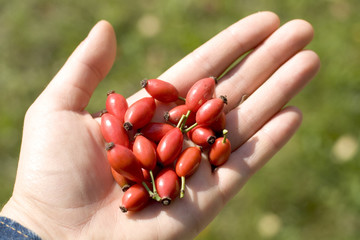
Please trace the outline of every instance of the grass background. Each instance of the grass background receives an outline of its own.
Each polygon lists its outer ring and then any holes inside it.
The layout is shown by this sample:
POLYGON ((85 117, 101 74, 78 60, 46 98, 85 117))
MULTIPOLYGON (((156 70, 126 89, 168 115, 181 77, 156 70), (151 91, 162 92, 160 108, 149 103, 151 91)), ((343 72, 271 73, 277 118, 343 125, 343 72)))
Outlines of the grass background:
POLYGON ((136 0, 131 1, 111 0, 100 1, 90 0, 84 1, 14 0, 10 1, 0 0, 0 206, 6 203, 11 194, 15 177, 21 138, 23 119, 26 110, 62 65, 74 49, 98 20, 105 19, 111 22, 115 29, 118 40, 118 58, 111 72, 96 90, 88 108, 91 113, 104 107, 104 92, 112 88, 127 96, 139 89, 139 80, 148 77, 155 77, 221 30, 241 18, 258 11, 265 10, 273 11, 279 15, 283 23, 295 18, 302 18, 312 23, 315 30, 315 38, 308 48, 315 50, 321 58, 322 66, 320 73, 291 103, 300 107, 304 113, 304 122, 297 134, 290 142, 267 166, 254 176, 239 194, 231 201, 214 221, 198 236, 197 240, 214 239, 360 239, 360 156, 358 151, 360 136, 360 2, 356 0, 290 0, 286 1, 252 0, 200 0, 196 1, 136 0))

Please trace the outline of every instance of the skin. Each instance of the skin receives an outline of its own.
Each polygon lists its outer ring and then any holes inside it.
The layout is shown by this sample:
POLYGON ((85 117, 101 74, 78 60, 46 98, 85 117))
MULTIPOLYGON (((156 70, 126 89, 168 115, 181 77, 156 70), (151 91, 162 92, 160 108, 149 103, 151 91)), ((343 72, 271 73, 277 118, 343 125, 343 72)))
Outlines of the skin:
MULTIPOLYGON (((107 74, 115 60, 116 42, 114 31, 110 24, 105 21, 100 21, 70 57, 63 67, 32 105, 26 113, 18 169, 13 194, 2 210, 1 215, 12 218, 29 228, 45 239, 192 239, 208 225, 231 198, 240 190, 253 174, 269 161, 274 154, 280 150, 296 131, 300 125, 302 117, 300 110, 295 107, 284 107, 316 74, 320 65, 318 56, 310 50, 303 50, 313 37, 313 28, 304 20, 293 20, 280 26, 279 18, 272 12, 259 12, 238 21, 195 50, 157 78, 173 83, 183 97, 196 80, 210 76, 218 76, 234 61, 249 50, 254 49, 243 61, 221 79, 216 88, 216 95, 227 95, 229 101, 226 106, 228 137, 231 142, 233 151, 228 161, 213 173, 207 159, 202 160, 197 172, 187 182, 185 198, 174 201, 166 208, 157 203, 151 204, 140 212, 124 214, 118 209, 123 192, 113 179, 107 159, 98 119, 94 119, 85 109, 95 88, 107 74), (249 96, 239 107, 240 98, 245 94, 249 96)), ((129 104, 146 95, 146 91, 142 90, 128 98, 129 104)), ((162 114, 157 112, 155 118, 162 119, 162 114)))

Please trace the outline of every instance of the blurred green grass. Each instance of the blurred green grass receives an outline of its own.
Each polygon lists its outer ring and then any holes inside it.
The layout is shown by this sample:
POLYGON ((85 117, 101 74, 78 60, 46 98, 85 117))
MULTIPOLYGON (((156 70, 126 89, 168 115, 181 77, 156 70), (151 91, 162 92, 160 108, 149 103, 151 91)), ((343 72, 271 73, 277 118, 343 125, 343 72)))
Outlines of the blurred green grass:
POLYGON ((308 48, 315 50, 321 58, 322 66, 318 75, 291 103, 303 110, 304 118, 302 127, 286 147, 266 166, 252 178, 244 188, 196 239, 204 239, 358 239, 360 235, 360 161, 358 149, 360 138, 360 21, 359 13, 360 4, 359 0, 309 0, 269 1, 265 0, 223 1, 218 0, 180 1, 151 0, 117 1, 113 0, 99 1, 74 1, 66 0, 59 2, 45 0, 9 1, 0 0, 0 175, 0 205, 5 204, 11 194, 15 177, 24 115, 26 110, 62 65, 73 50, 98 20, 105 19, 111 22, 115 29, 118 41, 118 58, 111 72, 96 90, 88 108, 91 113, 102 109, 104 104, 104 93, 111 88, 128 96, 139 88, 139 80, 148 77, 155 77, 221 30, 239 19, 257 11, 268 10, 273 11, 279 15, 283 23, 295 18, 301 18, 310 22, 315 30, 315 38, 308 48), (350 154, 352 144, 355 153, 350 154), (344 152, 351 156, 341 157, 344 152))

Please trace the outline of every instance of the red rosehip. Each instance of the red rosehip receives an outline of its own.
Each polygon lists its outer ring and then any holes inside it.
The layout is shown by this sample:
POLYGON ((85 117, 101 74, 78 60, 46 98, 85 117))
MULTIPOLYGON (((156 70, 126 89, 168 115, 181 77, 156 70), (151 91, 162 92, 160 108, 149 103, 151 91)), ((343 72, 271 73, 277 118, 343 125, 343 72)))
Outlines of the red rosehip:
POLYGON ((138 160, 142 168, 144 168, 148 170, 151 170, 155 168, 157 159, 156 156, 156 151, 152 142, 145 137, 141 135, 135 135, 135 140, 133 144, 133 152, 134 154, 138 160))
POLYGON ((118 145, 111 142, 106 145, 107 155, 107 157, 111 167, 116 171, 125 177, 133 181, 138 183, 142 183, 144 180, 140 165, 136 157, 131 150, 121 145, 118 145))
POLYGON ((186 102, 185 102, 189 110, 196 112, 202 104, 206 103, 205 102, 213 97, 215 88, 216 80, 216 78, 212 77, 208 77, 210 78, 204 78, 197 81, 190 89, 187 94, 186 98, 186 102))
POLYGON ((134 129, 138 129, 143 127, 150 122, 152 118, 154 115, 156 109, 156 105, 153 97, 145 97, 133 103, 127 110, 124 117, 124 128, 128 131, 134 129))
POLYGON ((123 192, 127 191, 132 184, 133 186, 133 183, 129 180, 117 172, 112 168, 111 167, 111 172, 114 179, 121 188, 123 192))
POLYGON ((151 122, 141 129, 141 133, 150 140, 151 140, 157 143, 163 138, 166 133, 175 128, 175 127, 171 125, 166 123, 151 122))
POLYGON ((122 205, 120 206, 120 210, 125 213, 128 211, 138 211, 144 208, 148 202, 149 200, 149 195, 147 191, 144 187, 143 185, 137 183, 130 187, 124 194, 122 198, 122 205))
POLYGON ((209 125, 213 123, 221 114, 223 110, 225 104, 227 104, 227 100, 225 96, 220 96, 220 98, 214 98, 207 101, 200 107, 196 113, 196 123, 199 125, 209 125))
MULTIPOLYGON (((182 116, 182 115, 186 115, 189 109, 187 106, 188 105, 182 104, 184 105, 179 105, 173 108, 164 114, 164 119, 169 122, 173 124, 177 125, 182 116)), ((195 112, 193 112, 191 111, 186 121, 186 125, 189 126, 190 126, 195 123, 195 112)))
POLYGON ((225 128, 224 133, 224 137, 217 138, 215 142, 211 147, 209 153, 209 162, 214 166, 219 166, 225 163, 228 159, 231 153, 231 145, 230 141, 226 138, 227 131, 225 128))
POLYGON ((183 141, 183 135, 182 131, 178 128, 174 128, 168 132, 167 133, 161 140, 158 145, 156 150, 158 162, 164 166, 166 166, 172 164, 180 153, 182 149, 183 141))
POLYGON ((214 131, 210 128, 205 126, 196 126, 188 132, 187 131, 187 135, 189 138, 191 140, 196 144, 203 147, 207 147, 211 145, 215 142, 216 139, 214 131))
POLYGON ((122 145, 126 147, 129 147, 129 138, 127 133, 123 127, 122 125, 122 121, 117 118, 113 115, 109 113, 104 113, 101 117, 101 131, 104 138, 106 142, 112 142, 116 144, 122 145))
POLYGON ((117 118, 123 122, 125 113, 128 107, 127 101, 126 101, 125 97, 120 94, 116 93, 114 92, 116 91, 110 91, 107 93, 106 106, 106 110, 117 118))
POLYGON ((180 189, 180 184, 178 176, 172 168, 165 168, 160 171, 157 176, 155 180, 156 188, 158 191, 159 196, 161 197, 161 201, 163 205, 168 205, 179 195, 180 189))
POLYGON ((176 88, 171 84, 162 80, 156 79, 146 79, 142 81, 141 82, 141 86, 154 98, 159 101, 167 103, 169 102, 173 102, 177 100, 178 100, 179 94, 176 88))

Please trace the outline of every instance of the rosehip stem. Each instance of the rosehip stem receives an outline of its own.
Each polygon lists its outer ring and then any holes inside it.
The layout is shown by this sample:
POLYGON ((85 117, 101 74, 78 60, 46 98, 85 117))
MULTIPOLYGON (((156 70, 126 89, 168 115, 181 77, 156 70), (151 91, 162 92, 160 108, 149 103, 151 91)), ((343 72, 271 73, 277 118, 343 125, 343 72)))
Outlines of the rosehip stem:
POLYGON ((186 99, 184 97, 178 96, 178 99, 183 101, 186 102, 186 99))
POLYGON ((191 111, 192 110, 188 110, 183 121, 181 126, 181 130, 183 130, 185 126, 187 120, 190 115, 191 111))
POLYGON ((225 145, 227 136, 228 131, 229 130, 225 129, 223 131, 223 139, 222 143, 224 143, 225 145))
POLYGON ((152 170, 149 170, 149 172, 151 179, 153 190, 152 192, 153 194, 152 198, 157 201, 160 201, 161 199, 157 192, 155 183, 153 174, 152 170))
POLYGON ((181 176, 181 185, 180 194, 180 198, 183 198, 185 193, 185 176, 181 176))
POLYGON ((147 185, 146 182, 142 182, 142 184, 146 190, 149 194, 150 197, 153 198, 154 198, 154 194, 147 185))
POLYGON ((195 123, 189 127, 182 132, 188 133, 186 132, 188 132, 194 128, 199 124, 197 123, 195 123))
POLYGON ((181 129, 182 124, 186 116, 183 114, 180 119, 176 127, 180 129, 181 129))

